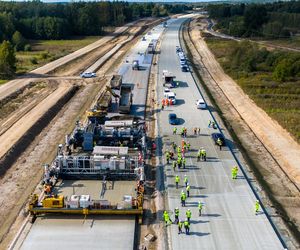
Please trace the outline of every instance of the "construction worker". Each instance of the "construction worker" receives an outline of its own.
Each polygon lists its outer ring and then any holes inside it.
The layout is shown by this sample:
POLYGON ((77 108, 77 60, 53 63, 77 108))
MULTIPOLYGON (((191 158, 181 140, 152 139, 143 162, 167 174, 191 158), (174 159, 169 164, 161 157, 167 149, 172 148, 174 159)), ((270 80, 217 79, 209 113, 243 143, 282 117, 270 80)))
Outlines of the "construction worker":
POLYGON ((177 163, 174 159, 172 163, 173 171, 175 172, 177 164, 177 163))
POLYGON ((182 207, 185 207, 186 195, 184 191, 182 189, 181 194, 181 203, 182 207))
POLYGON ((217 144, 218 144, 221 152, 222 149, 222 144, 223 144, 221 139, 219 137, 217 140, 217 144))
POLYGON ((177 224, 179 221, 179 209, 177 206, 174 210, 175 217, 175 221, 173 221, 177 224))
POLYGON ((167 164, 169 164, 170 156, 169 150, 168 152, 167 150, 166 155, 167 164))
POLYGON ((197 155, 197 160, 199 163, 201 156, 202 152, 201 149, 199 149, 197 155))
POLYGON ((187 195, 188 198, 190 195, 190 186, 188 182, 186 189, 187 195))
POLYGON ((176 135, 177 131, 177 127, 174 127, 173 130, 173 135, 176 135))
POLYGON ((201 216, 202 212, 203 205, 199 200, 198 205, 199 216, 201 216))
POLYGON ((182 229, 183 223, 182 221, 178 221, 178 234, 181 234, 182 233, 182 229))
POLYGON ((213 121, 209 120, 208 128, 210 128, 212 124, 212 122, 213 121))
POLYGON ((184 128, 184 136, 186 139, 187 135, 187 128, 184 128))
POLYGON ((191 214, 192 216, 192 214, 189 208, 186 212, 187 219, 190 224, 191 214))
POLYGON ((169 215, 167 211, 164 211, 163 216, 164 222, 165 220, 165 225, 168 226, 170 224, 172 224, 172 222, 169 215))
POLYGON ((184 222, 184 226, 186 234, 189 235, 190 228, 190 224, 188 220, 185 220, 184 222))
POLYGON ((191 145, 189 141, 187 143, 187 150, 190 151, 190 149, 191 145))
POLYGON ((185 170, 186 162, 186 158, 184 156, 182 159, 182 165, 185 170))
POLYGON ((195 126, 194 131, 194 135, 197 135, 197 128, 195 126))
MULTIPOLYGON (((177 146, 175 142, 173 142, 172 145, 174 153, 175 153, 177 146)), ((176 132, 175 131, 175 133, 176 133, 176 132)))
POLYGON ((258 200, 256 200, 255 205, 255 215, 257 215, 259 211, 260 207, 260 204, 258 200))
POLYGON ((198 135, 200 135, 201 130, 199 126, 198 131, 198 135))
POLYGON ((203 147, 201 151, 201 156, 202 160, 206 161, 206 151, 203 147))
POLYGON ((187 187, 188 183, 188 179, 186 175, 185 174, 184 179, 185 187, 187 187))
POLYGON ((237 179, 238 167, 236 166, 234 167, 233 167, 231 171, 232 175, 232 179, 237 179))
POLYGON ((182 163, 182 159, 181 156, 178 155, 177 161, 178 167, 179 168, 181 168, 182 163))
POLYGON ((179 145, 177 148, 177 153, 180 154, 181 153, 181 149, 179 145))
POLYGON ((179 186, 180 179, 178 175, 176 175, 175 180, 176 185, 176 189, 178 189, 178 184, 179 186))
POLYGON ((169 100, 170 99, 166 98, 166 106, 169 106, 169 100))

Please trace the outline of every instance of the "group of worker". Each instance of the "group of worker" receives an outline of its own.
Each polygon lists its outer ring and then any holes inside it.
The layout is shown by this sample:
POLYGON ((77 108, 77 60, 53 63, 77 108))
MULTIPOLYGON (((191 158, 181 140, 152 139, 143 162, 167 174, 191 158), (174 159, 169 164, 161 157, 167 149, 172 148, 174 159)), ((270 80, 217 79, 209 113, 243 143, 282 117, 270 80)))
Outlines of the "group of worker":
POLYGON ((164 107, 168 106, 173 105, 173 101, 167 98, 163 98, 161 104, 161 109, 164 110, 164 107))

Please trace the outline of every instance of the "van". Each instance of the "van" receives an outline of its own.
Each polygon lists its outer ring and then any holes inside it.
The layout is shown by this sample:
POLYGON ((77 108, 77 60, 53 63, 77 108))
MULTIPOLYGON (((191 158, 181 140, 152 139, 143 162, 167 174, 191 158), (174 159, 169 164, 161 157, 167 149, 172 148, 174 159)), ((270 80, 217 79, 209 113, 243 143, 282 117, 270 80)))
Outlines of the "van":
POLYGON ((206 109, 206 104, 204 100, 203 99, 199 99, 196 103, 197 108, 200 109, 206 109))
POLYGON ((176 94, 173 92, 165 92, 164 95, 164 97, 168 99, 172 104, 173 105, 177 104, 176 103, 176 94))

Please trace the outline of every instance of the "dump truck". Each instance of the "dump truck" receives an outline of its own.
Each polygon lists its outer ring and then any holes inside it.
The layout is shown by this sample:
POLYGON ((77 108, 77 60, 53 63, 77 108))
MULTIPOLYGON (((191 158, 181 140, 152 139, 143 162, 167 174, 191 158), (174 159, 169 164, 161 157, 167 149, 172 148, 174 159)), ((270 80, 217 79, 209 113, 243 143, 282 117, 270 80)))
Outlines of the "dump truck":
POLYGON ((119 102, 119 113, 130 113, 130 111, 132 103, 132 89, 131 85, 127 84, 122 84, 121 86, 119 102))
POLYGON ((113 75, 110 81, 110 85, 111 89, 120 89, 120 87, 122 83, 122 75, 113 75))
POLYGON ((172 73, 167 70, 163 70, 163 76, 162 74, 163 82, 163 86, 166 86, 172 88, 176 87, 176 82, 173 80, 177 77, 176 76, 172 74, 172 73))
POLYGON ((140 68, 139 64, 139 60, 133 60, 132 65, 132 70, 139 70, 140 68))

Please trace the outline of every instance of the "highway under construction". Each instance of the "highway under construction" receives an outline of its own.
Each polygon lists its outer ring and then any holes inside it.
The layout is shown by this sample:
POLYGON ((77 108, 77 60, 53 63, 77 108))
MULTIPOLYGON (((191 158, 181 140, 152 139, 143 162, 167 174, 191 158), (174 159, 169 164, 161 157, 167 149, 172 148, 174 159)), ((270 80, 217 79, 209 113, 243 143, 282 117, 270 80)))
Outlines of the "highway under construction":
MULTIPOLYGON (((73 122, 72 128, 56 143, 54 157, 41 165, 42 178, 25 205, 28 216, 10 242, 8 249, 49 250, 54 248, 78 250, 83 249, 261 249, 287 249, 287 243, 276 223, 262 203, 260 195, 246 169, 240 153, 234 144, 222 122, 218 120, 212 112, 213 108, 203 88, 199 85, 187 56, 187 50, 181 38, 181 26, 195 15, 191 14, 162 20, 135 38, 135 43, 122 56, 118 66, 114 65, 107 81, 105 77, 86 80, 101 82, 89 106, 84 111, 85 115, 73 122), (155 191, 149 195, 147 192, 153 184, 148 172, 149 167, 155 174, 155 191), (190 233, 178 233, 178 221, 182 221, 190 233), (152 225, 147 224, 149 212, 153 218, 152 225), (188 210, 192 215, 189 221, 185 219, 188 210), (233 179, 232 170, 235 166, 237 175, 233 179), (166 212, 172 222, 164 221, 166 212), (175 208, 180 210, 178 218, 175 217, 175 208), (189 194, 183 203, 182 193, 189 194), (199 203, 204 208, 199 216, 199 203), (150 205, 149 199, 154 200, 155 206, 150 205)), ((130 37, 122 39, 113 52, 111 47, 106 55, 94 60, 94 64, 84 68, 86 72, 100 72, 108 59, 134 37, 130 37)), ((72 67, 73 63, 66 68, 72 75, 72 67)), ((68 89, 75 86, 66 85, 68 89)), ((57 75, 61 72, 53 70, 57 75)))

